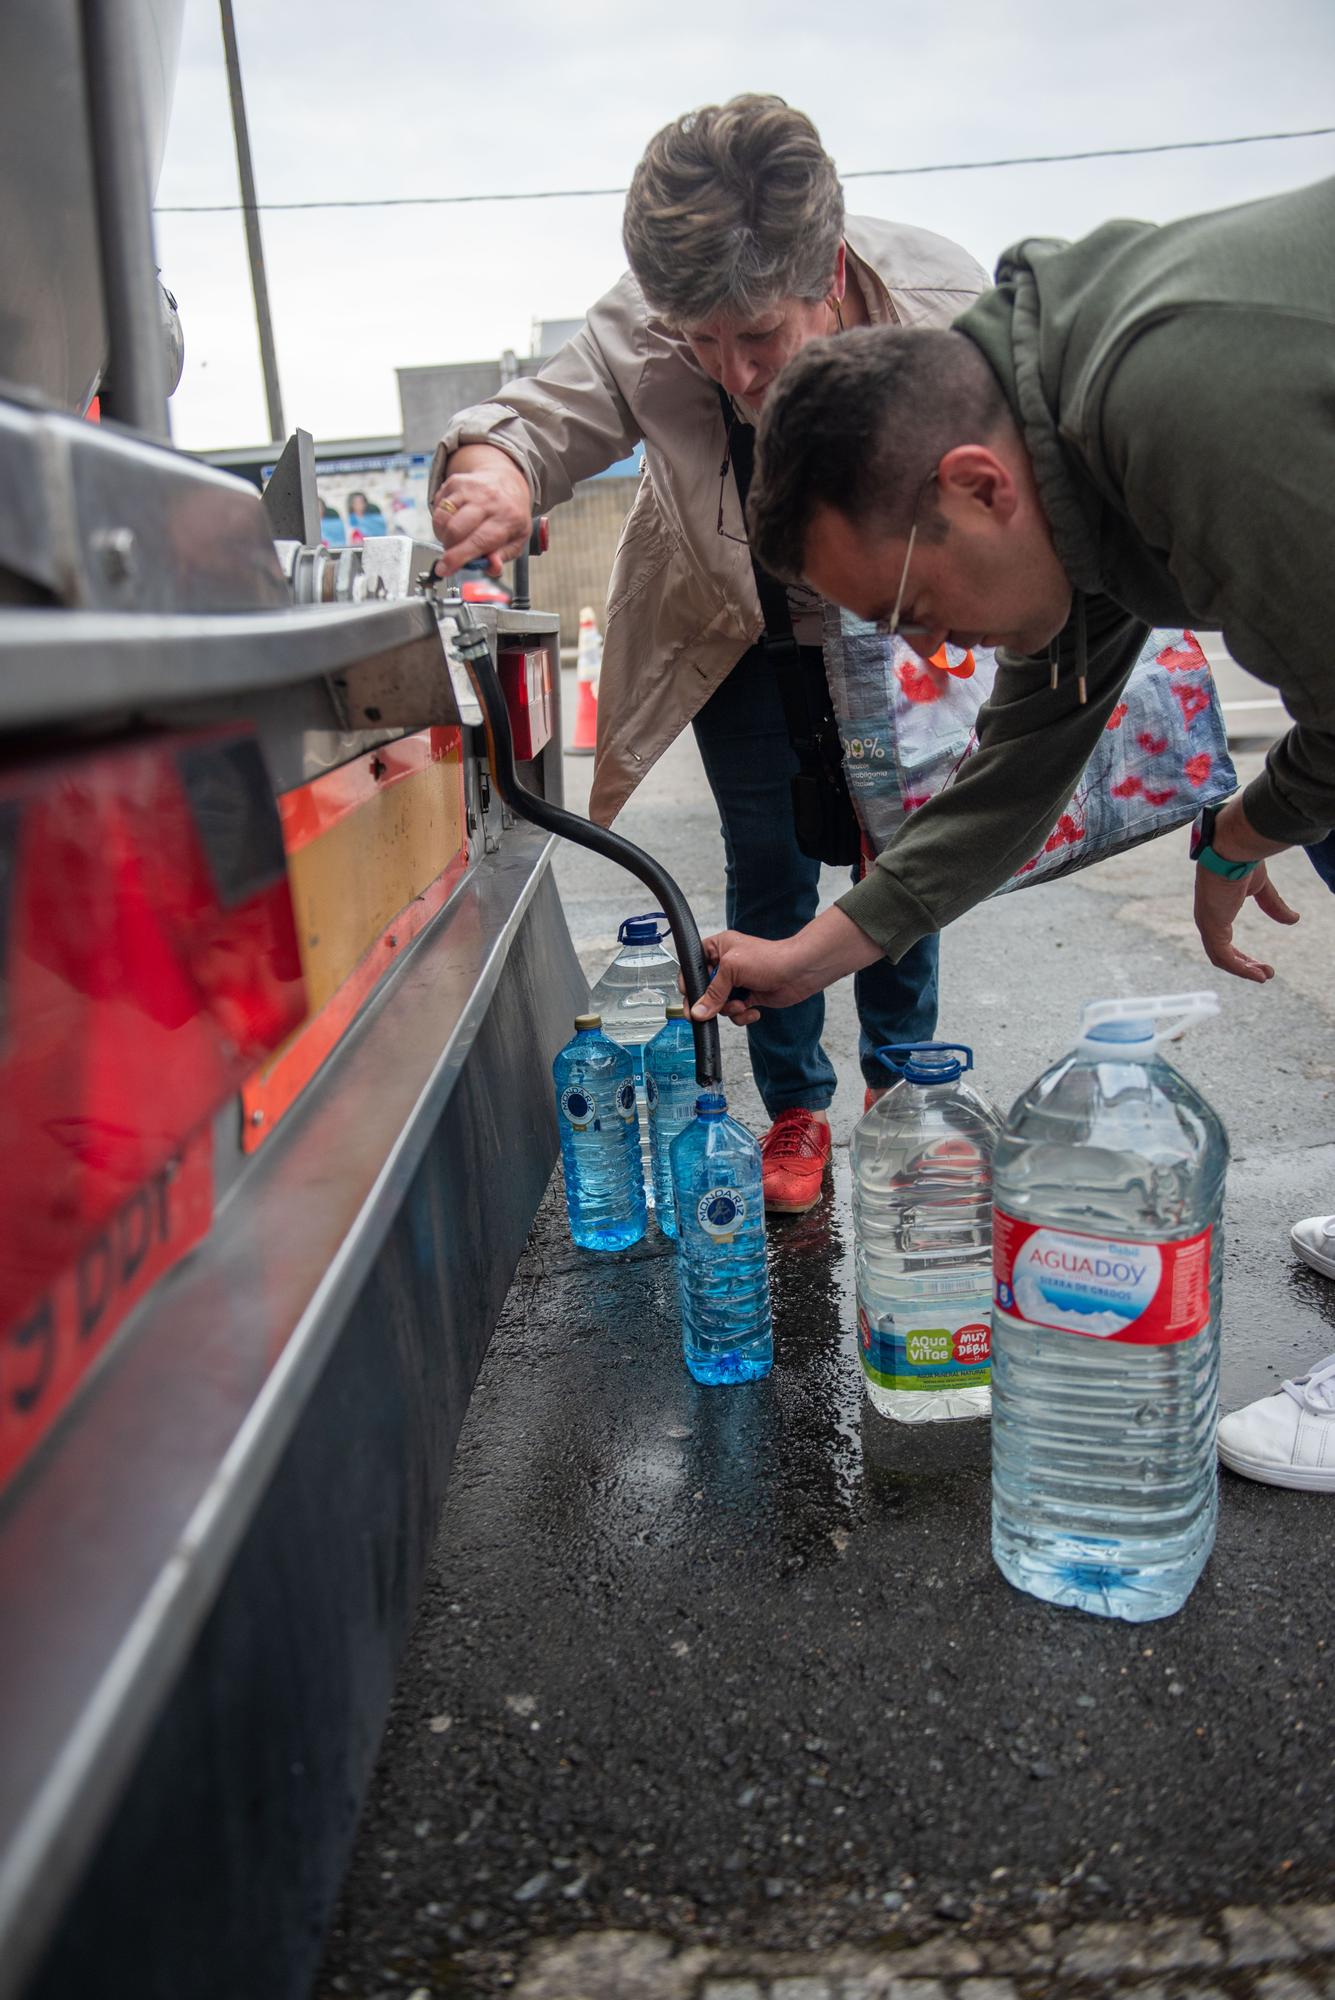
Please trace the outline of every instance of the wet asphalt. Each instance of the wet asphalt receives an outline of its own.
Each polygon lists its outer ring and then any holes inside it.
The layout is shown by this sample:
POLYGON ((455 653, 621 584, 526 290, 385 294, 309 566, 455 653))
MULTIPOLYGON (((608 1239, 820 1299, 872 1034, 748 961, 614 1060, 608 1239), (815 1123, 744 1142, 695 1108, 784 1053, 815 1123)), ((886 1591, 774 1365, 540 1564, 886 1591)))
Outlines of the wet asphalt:
MULTIPOLYGON (((558 1187, 550 1189, 471 1402, 425 1593, 316 1993, 486 1995, 504 1991, 534 1941, 580 1928, 644 1928, 706 1944, 807 1949, 958 1931, 991 1935, 1037 1918, 1208 1912, 1328 1893, 1335 1876, 1335 1615, 1335 1498, 1279 1492, 1224 1475, 1216 1552, 1184 1612, 1170 1621, 1135 1627, 1054 1609, 1012 1591, 990 1563, 987 1424, 893 1427, 864 1408, 853 1341, 847 1137, 862 1108, 849 994, 832 995, 827 1043, 841 1071, 833 1186, 816 1211, 771 1230, 777 1366, 765 1384, 702 1390, 682 1368, 671 1248, 659 1237, 610 1260, 571 1248, 558 1187)), ((1284 856, 1278 873, 1304 922, 1273 940, 1278 977, 1264 989, 1226 981, 1224 1015, 1182 1046, 1180 1060, 1231 1129, 1222 1404, 1236 1407, 1335 1347, 1335 1287, 1293 1261, 1286 1240, 1292 1219, 1335 1204, 1335 904, 1301 856, 1284 856)), ((1083 998, 1216 984, 1194 946, 1184 834, 1053 886, 998 900, 958 924, 943 942, 941 1036, 975 1046, 978 1084, 1003 1106, 1067 1045, 1083 998)), ((622 818, 678 872, 705 929, 721 920, 721 859, 715 818, 692 748, 674 750, 622 818)), ((574 937, 592 973, 609 957, 616 921, 644 900, 606 864, 568 852, 558 870, 574 937)), ((739 1034, 724 1029, 733 1108, 763 1129, 739 1034)), ((567 760, 569 796, 578 805, 589 765, 567 760)))

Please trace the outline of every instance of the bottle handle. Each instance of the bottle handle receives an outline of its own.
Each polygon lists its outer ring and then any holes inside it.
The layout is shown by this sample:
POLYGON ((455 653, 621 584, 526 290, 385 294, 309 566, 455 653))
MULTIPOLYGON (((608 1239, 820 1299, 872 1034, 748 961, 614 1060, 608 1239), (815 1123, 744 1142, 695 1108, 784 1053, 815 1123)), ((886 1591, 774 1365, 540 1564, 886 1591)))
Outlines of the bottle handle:
MULTIPOLYGON (((1080 1043, 1110 1054, 1118 1045, 1111 1043, 1091 1042, 1092 1029, 1110 1022, 1149 1019, 1157 1025, 1149 1047, 1154 1050, 1179 1039, 1193 1026, 1219 1013, 1220 1005, 1217 993, 1211 990, 1149 997, 1131 997, 1086 1003, 1081 1013, 1080 1043)), ((1145 1043, 1135 1043, 1134 1048, 1144 1051, 1145 1043)))

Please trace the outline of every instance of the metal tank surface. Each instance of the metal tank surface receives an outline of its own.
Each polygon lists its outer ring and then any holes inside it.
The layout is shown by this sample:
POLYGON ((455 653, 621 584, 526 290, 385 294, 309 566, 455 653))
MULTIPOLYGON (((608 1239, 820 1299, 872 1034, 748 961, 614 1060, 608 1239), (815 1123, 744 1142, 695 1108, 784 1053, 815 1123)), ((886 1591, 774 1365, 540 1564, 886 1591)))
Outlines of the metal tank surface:
MULTIPOLYGON (((437 551, 396 538, 350 562, 319 547, 310 438, 294 437, 266 495, 167 447, 161 335, 147 219, 91 161, 154 162, 161 147, 180 7, 54 0, 0 11, 0 251, 7 287, 0 337, 0 1555, 0 1996, 300 1994, 307 1989, 374 1755, 470 1392, 556 1154, 548 1067, 586 993, 549 869, 551 837, 513 819, 491 787, 480 708, 452 649, 457 614, 419 586, 437 551), (77 416, 111 347, 122 423, 92 426, 77 416)), ((486 651, 524 662, 524 785, 555 808, 561 803, 558 623, 538 610, 484 611, 486 651)))
MULTIPOLYGON (((106 351, 106 316, 99 263, 93 138, 88 120, 83 11, 78 0, 22 0, 0 10, 0 265, 5 274, 5 299, 0 315, 0 381, 23 387, 65 408, 83 410, 94 390, 106 351)), ((121 0, 128 60, 137 80, 141 143, 149 181, 157 183, 179 54, 184 0, 121 0)))

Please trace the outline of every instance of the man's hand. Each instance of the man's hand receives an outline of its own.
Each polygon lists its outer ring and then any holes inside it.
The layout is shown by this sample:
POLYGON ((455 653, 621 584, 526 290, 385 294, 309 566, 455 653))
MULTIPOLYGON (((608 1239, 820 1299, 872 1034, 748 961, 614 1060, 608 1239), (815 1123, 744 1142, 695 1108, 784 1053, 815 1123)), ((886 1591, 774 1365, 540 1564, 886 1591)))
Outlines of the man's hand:
POLYGON ((499 448, 483 444, 461 446, 447 460, 445 477, 431 500, 432 525, 446 552, 436 565, 436 574, 446 577, 477 556, 487 556, 491 575, 499 577, 503 562, 520 555, 529 543, 534 505, 526 477, 514 460, 499 448))
POLYGON ((837 908, 831 908, 790 939, 775 941, 759 939, 731 930, 703 940, 707 962, 716 969, 708 989, 691 1010, 693 1018, 704 1021, 723 1013, 740 1026, 758 1021, 760 1009, 775 1009, 795 1005, 839 978, 873 963, 883 955, 873 941, 837 908), (735 987, 743 997, 731 998, 735 987))
MULTIPOLYGON (((1232 882, 1200 865, 1196 867, 1194 917, 1207 957, 1213 965, 1233 975, 1261 984, 1273 978, 1274 967, 1247 955, 1232 943, 1233 925, 1249 897, 1271 920, 1288 926, 1299 921, 1299 914, 1284 902, 1262 865, 1240 880, 1232 882)), ((1258 833, 1246 816, 1240 793, 1226 800, 1215 817, 1212 848, 1227 861, 1262 861, 1284 850, 1282 844, 1258 833)))
POLYGON ((1272 979, 1274 967, 1247 955, 1232 943, 1234 921, 1250 897, 1269 918, 1286 926, 1299 922, 1299 914, 1282 899, 1262 864, 1240 881, 1230 881, 1199 866, 1196 870, 1194 917, 1207 957, 1213 965, 1231 974, 1259 983, 1272 979))

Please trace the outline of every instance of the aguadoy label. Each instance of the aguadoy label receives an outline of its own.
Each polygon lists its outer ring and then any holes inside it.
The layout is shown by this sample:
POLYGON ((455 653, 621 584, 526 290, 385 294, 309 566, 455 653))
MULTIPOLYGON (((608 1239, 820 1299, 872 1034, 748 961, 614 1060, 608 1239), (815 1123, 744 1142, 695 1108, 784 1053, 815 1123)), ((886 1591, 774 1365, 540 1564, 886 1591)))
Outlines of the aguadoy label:
POLYGON ((942 1302, 920 1301, 898 1313, 877 1310, 858 1293, 858 1343, 860 1364, 869 1380, 882 1389, 921 1391, 986 1386, 990 1381, 991 1329, 986 1296, 942 1302))
POLYGON ((995 1299, 999 1308, 1025 1324, 1130 1344, 1169 1344, 1193 1337, 1208 1323, 1212 1227, 1186 1239, 1159 1244, 1095 1235, 1023 1221, 996 1207, 993 1228, 995 1299))

